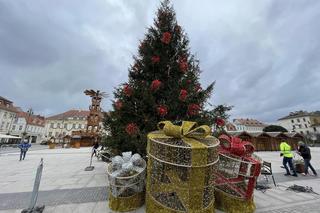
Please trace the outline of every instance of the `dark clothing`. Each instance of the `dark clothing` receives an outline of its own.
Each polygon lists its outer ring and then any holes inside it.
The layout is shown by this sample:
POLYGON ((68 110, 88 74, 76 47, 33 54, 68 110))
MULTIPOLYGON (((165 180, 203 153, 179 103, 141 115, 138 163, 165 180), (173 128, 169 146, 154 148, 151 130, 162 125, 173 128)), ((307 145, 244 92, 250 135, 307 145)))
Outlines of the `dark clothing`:
POLYGON ((299 145, 298 151, 301 155, 303 158, 304 159, 305 159, 311 160, 311 155, 310 148, 305 145, 301 145, 300 147, 299 145))
POLYGON ((26 153, 28 151, 22 151, 21 149, 20 156, 20 161, 25 159, 26 153))
POLYGON ((20 161, 25 159, 26 153, 31 146, 32 145, 26 142, 21 142, 18 146, 20 149, 20 161))
POLYGON ((95 144, 94 144, 93 148, 92 157, 93 155, 97 156, 97 149, 98 149, 100 145, 97 143, 95 144))
POLYGON ((304 173, 307 174, 309 173, 308 170, 310 168, 314 174, 314 175, 318 175, 317 174, 315 170, 311 164, 310 162, 311 160, 311 155, 310 148, 306 145, 304 144, 299 146, 298 151, 303 158, 304 160, 304 173))
POLYGON ((314 174, 314 175, 318 175, 317 174, 315 170, 311 164, 310 161, 310 159, 304 159, 304 173, 307 174, 308 174, 308 170, 309 166, 310 168, 314 174))
POLYGON ((293 165, 293 163, 292 158, 284 157, 283 158, 283 165, 285 168, 287 173, 286 174, 290 175, 290 172, 288 168, 287 164, 289 164, 289 166, 292 170, 293 171, 293 175, 297 175, 297 174, 293 165))

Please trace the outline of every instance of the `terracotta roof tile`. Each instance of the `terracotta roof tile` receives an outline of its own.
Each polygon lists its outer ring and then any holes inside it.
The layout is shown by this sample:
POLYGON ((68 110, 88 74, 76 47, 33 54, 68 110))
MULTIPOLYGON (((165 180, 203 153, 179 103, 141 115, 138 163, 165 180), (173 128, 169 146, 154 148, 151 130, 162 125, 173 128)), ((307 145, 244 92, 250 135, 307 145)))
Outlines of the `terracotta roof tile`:
POLYGON ((86 118, 90 113, 90 111, 86 110, 71 110, 67 111, 63 113, 51 116, 46 118, 48 120, 61 120, 74 117, 86 118))
POLYGON ((20 111, 19 113, 18 111, 17 117, 22 117, 26 119, 28 125, 31 125, 44 127, 45 125, 45 118, 44 116, 36 115, 30 115, 29 117, 28 113, 20 111))
POLYGON ((13 102, 7 99, 2 97, 1 95, 0 97, 0 109, 1 109, 12 112, 18 112, 18 110, 14 105, 13 107, 13 102))
POLYGON ((234 119, 233 121, 234 123, 238 123, 242 125, 248 126, 252 126, 263 127, 267 126, 267 125, 257 120, 253 119, 247 119, 249 118, 245 119, 242 118, 238 119, 234 119))

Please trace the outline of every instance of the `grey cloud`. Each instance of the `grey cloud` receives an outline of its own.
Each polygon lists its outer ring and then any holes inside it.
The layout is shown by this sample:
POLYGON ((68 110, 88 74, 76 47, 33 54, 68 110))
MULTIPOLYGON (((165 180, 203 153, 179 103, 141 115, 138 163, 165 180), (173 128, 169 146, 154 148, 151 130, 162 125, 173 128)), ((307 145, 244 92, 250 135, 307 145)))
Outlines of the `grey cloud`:
MULTIPOLYGON (((231 113, 233 117, 252 117, 266 121, 273 121, 293 110, 303 109, 308 110, 319 110, 320 104, 317 94, 320 89, 320 68, 320 29, 317 22, 320 18, 320 2, 316 0, 290 1, 267 0, 221 1, 204 0, 199 3, 189 0, 180 1, 174 0, 178 21, 189 35, 191 50, 200 60, 200 66, 203 71, 201 81, 205 86, 216 79, 216 87, 210 102, 214 104, 225 103, 236 106, 231 113)), ((82 93, 85 88, 101 89, 111 94, 114 87, 127 80, 127 70, 132 60, 132 55, 136 54, 139 42, 143 38, 147 28, 152 24, 159 1, 136 0, 132 1, 120 0, 101 1, 97 0, 80 2, 75 0, 65 1, 4 1, 0 1, 0 66, 1 78, 7 79, 0 84, 0 95, 13 100, 16 104, 25 108, 32 106, 39 112, 47 114, 57 113, 72 108, 86 108, 90 101, 82 93)), ((110 100, 105 100, 103 104, 106 110, 110 109, 110 100)))

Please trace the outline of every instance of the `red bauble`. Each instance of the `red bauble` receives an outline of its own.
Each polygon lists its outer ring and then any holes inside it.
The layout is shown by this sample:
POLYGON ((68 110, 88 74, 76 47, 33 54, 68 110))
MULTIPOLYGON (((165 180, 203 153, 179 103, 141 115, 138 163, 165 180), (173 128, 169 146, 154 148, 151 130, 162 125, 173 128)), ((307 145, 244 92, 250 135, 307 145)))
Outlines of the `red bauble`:
POLYGON ((187 58, 185 57, 183 57, 179 59, 179 67, 181 72, 186 73, 188 69, 188 65, 187 58))
POLYGON ((159 89, 162 83, 160 80, 156 79, 157 80, 152 81, 150 88, 152 91, 155 91, 159 89))
POLYGON ((187 90, 183 89, 180 90, 179 100, 184 101, 186 100, 188 94, 187 90))
POLYGON ((198 114, 200 110, 200 106, 197 104, 190 104, 188 107, 188 113, 187 111, 188 115, 194 115, 198 114))
POLYGON ((221 127, 225 125, 225 121, 223 119, 219 118, 217 118, 216 121, 216 125, 221 127))
POLYGON ((137 134, 139 130, 138 126, 134 123, 130 123, 126 126, 125 131, 126 131, 128 135, 133 135, 137 134))
POLYGON ((162 36, 161 41, 166 44, 169 44, 171 40, 171 36, 172 37, 170 32, 164 32, 162 36))
POLYGON ((167 107, 163 105, 159 105, 157 109, 159 115, 163 117, 163 116, 167 115, 168 111, 167 107))
POLYGON ((131 96, 133 91, 132 87, 129 86, 131 85, 125 84, 124 87, 124 89, 123 89, 126 96, 130 97, 131 96))
POLYGON ((191 83, 191 80, 187 80, 186 83, 189 84, 191 83))
POLYGON ((152 56, 151 61, 152 59, 152 63, 159 63, 160 61, 160 57, 158 56, 152 56))
POLYGON ((120 100, 115 101, 115 105, 114 103, 116 109, 119 110, 122 108, 123 104, 124 103, 120 100))

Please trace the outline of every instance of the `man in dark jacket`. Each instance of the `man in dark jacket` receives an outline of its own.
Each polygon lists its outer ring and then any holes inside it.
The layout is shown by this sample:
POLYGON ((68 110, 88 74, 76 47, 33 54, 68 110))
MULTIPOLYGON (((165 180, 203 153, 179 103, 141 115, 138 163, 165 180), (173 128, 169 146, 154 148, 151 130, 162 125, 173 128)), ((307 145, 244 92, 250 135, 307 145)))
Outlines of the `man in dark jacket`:
POLYGON ((298 150, 299 154, 303 157, 304 161, 304 174, 301 175, 307 175, 308 173, 309 166, 315 176, 317 176, 317 174, 315 170, 311 164, 310 162, 311 160, 311 154, 310 149, 304 142, 300 141, 298 143, 298 150))

